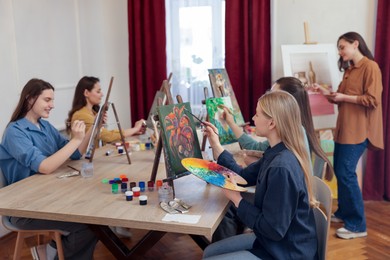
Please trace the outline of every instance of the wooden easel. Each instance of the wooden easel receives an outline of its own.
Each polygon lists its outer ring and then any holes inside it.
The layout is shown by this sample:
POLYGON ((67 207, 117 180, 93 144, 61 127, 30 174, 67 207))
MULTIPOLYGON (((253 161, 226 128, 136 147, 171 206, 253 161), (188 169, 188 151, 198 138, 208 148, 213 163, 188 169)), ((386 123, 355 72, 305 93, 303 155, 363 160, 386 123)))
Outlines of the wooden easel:
MULTIPOLYGON (((161 131, 160 131, 158 140, 156 148, 154 161, 152 170, 150 180, 151 181, 155 182, 156 180, 157 172, 160 159, 162 151, 163 146, 162 141, 162 135, 161 131)), ((170 89, 171 87, 170 81, 172 77, 172 73, 170 73, 168 79, 163 81, 160 91, 164 92, 167 98, 166 104, 173 104, 173 100, 170 89)), ((154 119, 155 121, 159 121, 161 119, 155 118, 154 119)), ((161 105, 166 105, 164 104, 158 104, 161 105)), ((173 185, 173 180, 172 183, 173 185)))
MULTIPOLYGON (((204 135, 202 139, 201 151, 205 151, 206 147, 207 140, 207 136, 204 135)), ((209 96, 208 93, 208 88, 206 87, 204 87, 204 93, 205 99, 201 101, 204 106, 206 104, 206 98, 207 100, 209 96)), ((206 109, 206 121, 209 121, 209 116, 207 112, 207 107, 206 109)), ((210 75, 209 76, 210 78, 210 75)))
POLYGON ((95 120, 92 133, 91 136, 90 141, 86 155, 86 158, 89 159, 89 163, 93 161, 94 153, 95 153, 96 145, 99 139, 99 136, 100 130, 103 124, 103 120, 104 114, 109 108, 110 104, 111 105, 113 110, 118 128, 121 138, 122 143, 127 157, 128 163, 131 164, 131 162, 129 154, 127 148, 125 144, 125 140, 117 113, 114 103, 111 103, 108 101, 111 91, 114 77, 111 77, 111 78, 108 91, 106 97, 106 99, 97 118, 95 120))
POLYGON ((310 40, 309 27, 308 22, 305 21, 304 24, 304 30, 305 40, 304 44, 317 44, 317 42, 311 42, 310 40))

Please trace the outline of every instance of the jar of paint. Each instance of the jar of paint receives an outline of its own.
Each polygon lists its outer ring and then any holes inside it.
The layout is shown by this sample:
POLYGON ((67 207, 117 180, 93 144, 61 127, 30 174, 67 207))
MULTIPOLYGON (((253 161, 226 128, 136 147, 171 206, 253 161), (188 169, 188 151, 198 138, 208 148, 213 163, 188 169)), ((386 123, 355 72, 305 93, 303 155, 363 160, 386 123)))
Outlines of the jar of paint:
POLYGON ((139 197, 139 204, 142 205, 147 205, 147 196, 146 195, 142 195, 140 196, 139 197))
POLYGON ((131 191, 126 191, 125 194, 126 197, 126 201, 132 201, 133 199, 133 192, 131 191))
POLYGON ((134 197, 139 197, 140 195, 140 187, 134 187, 132 188, 133 194, 134 197))

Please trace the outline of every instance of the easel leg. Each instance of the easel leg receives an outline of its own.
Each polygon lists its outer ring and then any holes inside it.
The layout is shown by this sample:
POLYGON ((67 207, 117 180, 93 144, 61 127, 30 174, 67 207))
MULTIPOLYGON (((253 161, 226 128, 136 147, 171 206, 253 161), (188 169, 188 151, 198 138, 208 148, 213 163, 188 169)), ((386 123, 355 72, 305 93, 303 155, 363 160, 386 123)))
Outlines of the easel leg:
POLYGON ((120 123, 115 107, 114 103, 111 103, 116 120, 118 128, 121 138, 121 140, 123 144, 128 161, 129 164, 131 164, 130 156, 129 155, 126 144, 125 143, 125 139, 123 135, 122 129, 120 123))

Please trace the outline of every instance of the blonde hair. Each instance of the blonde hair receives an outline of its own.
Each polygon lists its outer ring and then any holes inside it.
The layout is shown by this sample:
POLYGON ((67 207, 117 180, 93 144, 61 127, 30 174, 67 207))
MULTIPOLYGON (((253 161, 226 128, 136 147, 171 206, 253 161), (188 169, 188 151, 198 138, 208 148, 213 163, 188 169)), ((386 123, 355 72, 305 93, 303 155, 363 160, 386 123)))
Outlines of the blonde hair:
POLYGON ((311 173, 309 159, 304 140, 304 133, 302 128, 300 111, 297 102, 293 96, 287 92, 280 90, 268 92, 258 99, 258 104, 262 110, 264 115, 274 120, 277 133, 286 147, 295 155, 304 173, 304 176, 308 193, 309 201, 311 207, 317 207, 318 203, 315 198, 312 188, 311 181, 311 173))

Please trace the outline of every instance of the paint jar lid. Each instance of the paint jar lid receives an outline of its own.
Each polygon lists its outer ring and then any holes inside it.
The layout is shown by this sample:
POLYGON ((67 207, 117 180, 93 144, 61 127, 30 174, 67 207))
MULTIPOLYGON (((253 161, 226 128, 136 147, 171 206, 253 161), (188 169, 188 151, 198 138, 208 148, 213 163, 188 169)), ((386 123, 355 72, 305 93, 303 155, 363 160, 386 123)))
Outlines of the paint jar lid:
POLYGON ((127 196, 133 196, 133 192, 131 191, 126 191, 125 194, 127 196))
POLYGON ((134 192, 139 192, 140 191, 140 187, 133 187, 132 190, 134 192))
POLYGON ((140 197, 139 195, 139 200, 142 201, 148 200, 147 199, 147 195, 141 195, 140 197))

